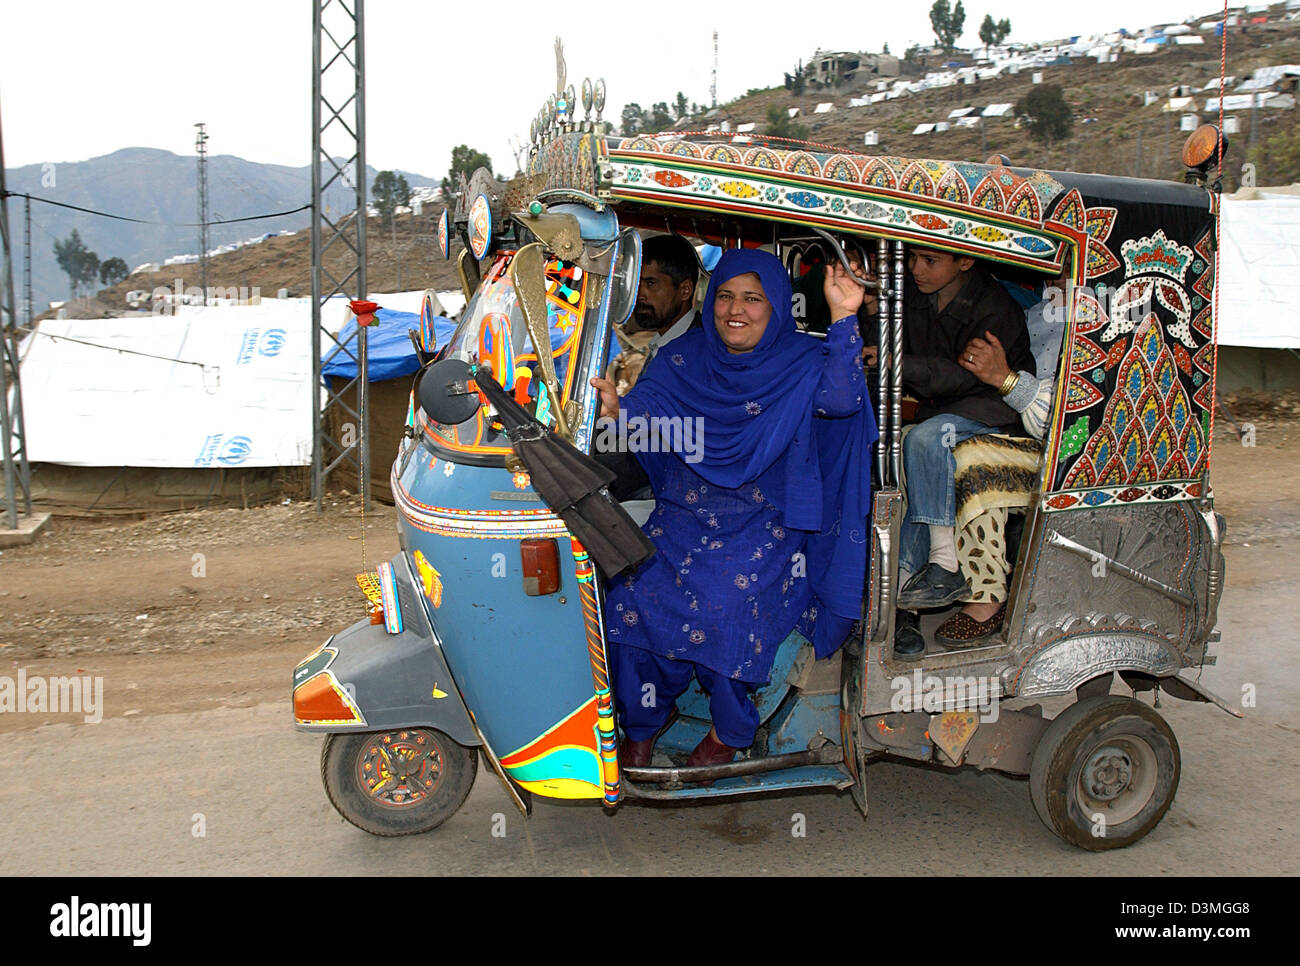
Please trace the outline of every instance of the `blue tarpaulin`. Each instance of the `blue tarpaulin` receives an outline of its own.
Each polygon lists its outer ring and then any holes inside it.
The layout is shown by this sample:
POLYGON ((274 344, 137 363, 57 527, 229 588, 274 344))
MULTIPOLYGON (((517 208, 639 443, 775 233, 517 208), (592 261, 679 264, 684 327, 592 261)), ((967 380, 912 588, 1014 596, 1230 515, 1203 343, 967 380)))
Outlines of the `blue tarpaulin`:
MULTIPOLYGON (((371 382, 380 381, 414 374, 419 369, 419 363, 408 333, 408 329, 420 330, 420 316, 416 313, 380 309, 376 314, 376 324, 369 327, 367 346, 369 377, 371 382)), ((353 358, 360 352, 355 340, 356 322, 355 317, 347 322, 336 338, 348 348, 346 352, 329 340, 322 348, 322 375, 349 378, 356 376, 357 366, 353 358)), ((439 348, 449 340, 455 329, 455 323, 439 315, 433 319, 439 348)))

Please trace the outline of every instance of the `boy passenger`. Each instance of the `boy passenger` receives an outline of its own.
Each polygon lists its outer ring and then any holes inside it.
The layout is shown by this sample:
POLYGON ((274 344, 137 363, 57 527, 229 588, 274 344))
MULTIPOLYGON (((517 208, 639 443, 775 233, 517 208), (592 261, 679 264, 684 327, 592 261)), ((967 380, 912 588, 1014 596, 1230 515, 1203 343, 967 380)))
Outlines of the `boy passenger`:
POLYGON ((1036 371, 1023 310, 996 279, 975 264, 974 258, 927 248, 909 249, 904 294, 902 377, 904 388, 918 399, 917 421, 902 443, 908 507, 900 533, 900 594, 894 656, 908 660, 921 658, 926 646, 915 615, 905 611, 946 606, 968 594, 968 584, 959 571, 953 528, 955 524, 953 446, 972 436, 993 433, 1021 435, 1019 414, 1004 402, 1010 386, 990 386, 961 364, 962 353, 975 338, 996 337, 1012 370, 1036 371))
MULTIPOLYGON (((1011 370, 1003 347, 992 333, 972 340, 963 351, 960 364, 990 386, 1012 385, 1003 399, 1018 414, 1027 433, 1039 442, 1044 438, 1050 413, 1066 314, 1064 296, 1069 277, 1068 271, 1050 282, 1041 300, 1029 308, 1026 319, 1037 372, 1011 370)), ((1010 563, 1005 535, 1008 507, 997 507, 985 510, 956 533, 956 549, 962 573, 970 579, 971 591, 961 599, 964 606, 936 629, 935 640, 948 649, 974 647, 996 634, 1004 621, 1010 563)))

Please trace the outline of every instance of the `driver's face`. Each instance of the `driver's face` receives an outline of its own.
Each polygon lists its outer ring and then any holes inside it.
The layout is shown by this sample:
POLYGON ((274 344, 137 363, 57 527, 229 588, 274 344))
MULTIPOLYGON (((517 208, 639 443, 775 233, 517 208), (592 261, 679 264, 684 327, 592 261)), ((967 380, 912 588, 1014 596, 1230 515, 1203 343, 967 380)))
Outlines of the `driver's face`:
POLYGON ((694 293, 693 286, 687 281, 675 286, 670 276, 665 273, 656 261, 643 265, 637 299, 633 313, 636 330, 652 330, 665 331, 689 309, 694 293))

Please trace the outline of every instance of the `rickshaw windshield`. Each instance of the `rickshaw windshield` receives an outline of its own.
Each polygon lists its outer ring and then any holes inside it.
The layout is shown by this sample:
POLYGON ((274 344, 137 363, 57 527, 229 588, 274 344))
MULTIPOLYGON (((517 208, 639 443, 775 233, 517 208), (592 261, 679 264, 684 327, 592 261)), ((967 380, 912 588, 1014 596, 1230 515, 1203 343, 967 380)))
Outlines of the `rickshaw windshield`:
MULTIPOLYGON (((467 305, 446 350, 446 358, 456 358, 473 365, 489 365, 498 381, 532 412, 545 421, 551 408, 569 401, 571 390, 577 385, 580 394, 582 380, 575 377, 581 361, 584 314, 599 300, 599 285, 588 285, 588 275, 576 264, 555 258, 548 259, 545 267, 550 348, 561 399, 551 400, 538 367, 537 355, 508 269, 513 252, 502 252, 490 263, 479 287, 467 305)), ((511 448, 505 436, 493 430, 481 407, 474 418, 456 426, 434 424, 436 434, 430 442, 462 453, 503 454, 511 448)))

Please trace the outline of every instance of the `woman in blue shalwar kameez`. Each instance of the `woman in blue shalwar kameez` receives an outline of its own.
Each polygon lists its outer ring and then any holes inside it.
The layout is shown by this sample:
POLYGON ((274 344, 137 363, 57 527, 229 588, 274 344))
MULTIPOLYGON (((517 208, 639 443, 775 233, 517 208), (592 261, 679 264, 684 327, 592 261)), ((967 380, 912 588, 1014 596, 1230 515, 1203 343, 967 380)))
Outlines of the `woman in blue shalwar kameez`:
MULTIPOLYGON (((802 619, 821 658, 838 648, 861 613, 869 533, 871 452, 877 431, 863 377, 856 314, 864 290, 836 265, 827 274, 825 292, 834 320, 824 342, 798 332, 792 315, 790 280, 778 258, 759 250, 727 250, 715 268, 704 303, 703 326, 680 337, 653 361, 621 404, 628 416, 677 420, 702 428, 702 448, 688 453, 636 452, 654 489, 657 506, 644 528, 658 552, 631 575, 613 580, 606 595, 606 623, 617 708, 627 740, 620 755, 624 767, 649 764, 653 743, 694 674, 709 695, 713 728, 688 759, 690 765, 724 762, 752 743, 759 719, 749 694, 768 680, 777 647, 802 619)), ((621 403, 609 381, 593 379, 602 396, 602 416, 616 416, 621 403)))

